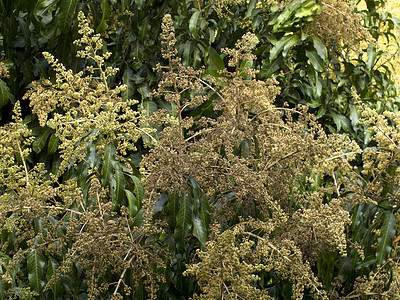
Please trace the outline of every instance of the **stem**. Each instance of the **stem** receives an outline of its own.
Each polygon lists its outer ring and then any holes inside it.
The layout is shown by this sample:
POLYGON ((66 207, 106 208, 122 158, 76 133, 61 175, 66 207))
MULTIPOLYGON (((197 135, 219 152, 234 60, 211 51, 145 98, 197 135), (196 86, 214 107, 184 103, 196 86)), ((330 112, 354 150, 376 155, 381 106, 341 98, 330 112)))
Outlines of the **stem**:
POLYGON ((183 141, 183 134, 182 121, 182 117, 181 112, 182 114, 182 109, 180 103, 180 101, 178 101, 178 108, 179 126, 179 143, 180 141, 179 149, 179 153, 180 157, 182 157, 183 141))
POLYGON ((20 144, 18 140, 17 145, 19 150, 20 156, 21 154, 21 159, 23 163, 24 169, 25 169, 26 181, 27 186, 30 185, 29 180, 29 175, 25 161, 22 150, 20 146, 20 144))
POLYGON ((271 164, 267 166, 267 165, 265 166, 263 171, 267 171, 268 170, 280 162, 291 156, 300 152, 301 152, 300 150, 296 150, 296 151, 291 152, 271 164))
POLYGON ((338 158, 352 154, 356 154, 359 152, 349 152, 347 153, 346 153, 339 155, 331 157, 326 159, 326 161, 332 160, 338 158))
MULTIPOLYGON (((63 210, 66 211, 80 215, 84 214, 82 213, 81 212, 66 208, 62 207, 54 206, 40 206, 40 208, 51 209, 63 210)), ((21 208, 26 209, 32 209, 32 207, 28 206, 24 206, 21 208)))
POLYGON ((233 118, 234 118, 234 114, 233 113, 230 109, 227 102, 223 96, 209 84, 205 81, 201 79, 199 79, 201 83, 207 86, 208 87, 218 95, 225 104, 225 105, 227 108, 229 112, 232 117, 233 118))

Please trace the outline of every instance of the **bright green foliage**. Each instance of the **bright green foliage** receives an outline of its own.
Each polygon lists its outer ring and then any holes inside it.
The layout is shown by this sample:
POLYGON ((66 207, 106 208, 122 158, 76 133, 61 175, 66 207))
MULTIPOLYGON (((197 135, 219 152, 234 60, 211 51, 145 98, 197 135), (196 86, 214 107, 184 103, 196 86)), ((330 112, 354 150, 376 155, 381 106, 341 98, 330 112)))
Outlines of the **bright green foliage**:
POLYGON ((0 136, 0 299, 245 299, 395 299, 400 297, 398 252, 399 232, 399 125, 397 88, 392 79, 389 53, 377 46, 384 36, 398 47, 399 20, 380 10, 385 1, 365 0, 366 9, 360 12, 352 1, 289 0, 285 1, 200 0, 190 1, 95 0, 27 1, 0 1, 0 107, 2 115, 0 136))

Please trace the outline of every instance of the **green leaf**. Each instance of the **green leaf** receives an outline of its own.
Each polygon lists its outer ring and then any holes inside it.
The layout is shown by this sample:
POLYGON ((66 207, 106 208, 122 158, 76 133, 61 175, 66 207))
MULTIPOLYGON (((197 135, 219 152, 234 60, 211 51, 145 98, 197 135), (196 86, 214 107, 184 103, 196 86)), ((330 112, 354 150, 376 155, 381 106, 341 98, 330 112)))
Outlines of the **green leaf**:
POLYGON ((48 127, 45 131, 36 138, 32 145, 33 149, 36 153, 38 153, 42 150, 45 145, 49 135, 53 132, 53 129, 49 128, 48 127))
POLYGON ((306 50, 306 55, 309 59, 311 64, 314 68, 315 70, 319 72, 323 72, 325 68, 324 65, 324 63, 318 54, 314 51, 310 51, 306 50))
POLYGON ((139 211, 139 207, 137 198, 135 196, 131 191, 127 190, 125 190, 125 193, 127 197, 128 201, 128 207, 130 215, 133 219, 136 216, 139 211))
POLYGON ((62 33, 67 33, 69 29, 70 25, 71 19, 74 13, 78 3, 78 0, 61 0, 59 6, 59 10, 58 16, 59 14, 58 25, 62 33))
POLYGON ((158 110, 157 104, 154 101, 150 100, 144 100, 140 105, 140 109, 145 111, 145 113, 147 116, 152 114, 158 110))
POLYGON ((303 2, 301 7, 297 10, 294 16, 294 18, 300 19, 303 18, 311 16, 315 13, 320 10, 320 6, 313 0, 309 0, 311 1, 303 2))
POLYGON ((199 39, 199 35, 198 35, 201 19, 201 12, 200 10, 196 10, 189 20, 189 30, 192 35, 196 40, 199 39))
POLYGON ((0 79, 0 107, 1 107, 7 104, 10 99, 11 101, 12 96, 11 96, 9 88, 7 85, 4 81, 0 79))
POLYGON ((219 71, 224 69, 225 67, 224 61, 223 60, 216 50, 212 47, 210 46, 208 50, 208 56, 207 63, 208 69, 212 70, 216 70, 219 71))
POLYGON ((134 192, 137 198, 138 202, 140 206, 139 209, 141 206, 142 201, 144 198, 144 188, 142 184, 141 183, 139 178, 131 174, 129 174, 129 176, 132 180, 134 184, 134 192))
POLYGON ((374 67, 377 55, 376 48, 374 46, 370 45, 368 48, 367 52, 368 56, 367 63, 367 69, 370 70, 374 67))
MULTIPOLYGON (((55 277, 57 273, 58 263, 53 257, 49 257, 48 261, 47 262, 47 271, 46 276, 47 282, 51 280, 54 275, 55 277)), ((50 287, 55 297, 61 296, 63 294, 64 290, 63 286, 60 281, 56 281, 55 283, 50 286, 50 287)))
POLYGON ((321 58, 322 60, 326 60, 326 59, 328 55, 327 49, 321 40, 315 37, 313 37, 313 41, 314 47, 317 52, 317 53, 321 58))
POLYGON ((349 105, 350 114, 350 118, 352 126, 355 127, 357 124, 358 123, 360 114, 356 105, 349 105))
POLYGON ((128 8, 128 7, 132 5, 133 0, 122 0, 121 3, 121 11, 123 11, 128 8))
POLYGON ((58 148, 59 143, 59 139, 54 133, 50 138, 48 143, 47 152, 48 154, 52 154, 56 152, 58 148))
POLYGON ((109 183, 111 174, 114 168, 113 166, 114 162, 115 149, 113 144, 108 144, 106 147, 104 154, 103 162, 102 166, 102 170, 101 175, 102 173, 101 181, 102 179, 102 186, 104 186, 109 183))
POLYGON ((179 200, 180 207, 176 219, 176 227, 174 235, 176 241, 183 247, 184 241, 186 236, 188 232, 192 226, 192 222, 193 206, 192 199, 186 194, 184 194, 179 200))
POLYGON ((282 13, 280 13, 278 17, 276 19, 272 19, 269 23, 269 25, 274 25, 273 27, 273 31, 277 31, 282 25, 292 17, 294 12, 302 5, 302 1, 295 1, 291 3, 289 4, 291 5, 286 5, 282 13))
POLYGON ((335 264, 336 252, 330 252, 322 251, 317 261, 318 277, 323 283, 325 288, 330 289, 333 278, 335 264))
POLYGON ((126 90, 125 90, 121 93, 122 97, 123 100, 125 101, 129 99, 132 99, 135 91, 134 86, 134 75, 133 71, 129 68, 125 70, 123 76, 123 84, 127 85, 126 86, 126 90))
POLYGON ((269 56, 271 63, 284 49, 286 54, 290 47, 292 47, 299 39, 299 37, 295 34, 291 34, 293 35, 287 35, 283 37, 278 41, 276 43, 273 48, 272 47, 270 54, 270 58, 269 56))
POLYGON ((280 64, 281 64, 283 60, 282 57, 277 57, 279 58, 272 61, 274 62, 267 61, 269 60, 264 60, 264 62, 261 68, 260 74, 262 79, 266 79, 271 77, 274 73, 280 69, 280 64))
POLYGON ((317 115, 316 116, 317 120, 318 119, 322 117, 325 116, 327 111, 325 107, 321 107, 318 111, 317 115))
POLYGON ((328 112, 328 115, 332 117, 335 124, 338 132, 343 128, 346 132, 349 132, 351 129, 350 121, 346 116, 332 112, 328 112))
POLYGON ((97 28, 97 31, 101 33, 102 32, 105 30, 105 26, 106 20, 110 17, 111 13, 111 5, 110 0, 102 0, 101 2, 101 6, 102 12, 103 12, 101 21, 97 28))
POLYGON ((378 239, 378 246, 376 254, 377 262, 378 266, 384 264, 388 256, 391 249, 392 249, 392 245, 393 239, 396 233, 396 217, 392 212, 386 211, 384 220, 380 235, 378 239))
POLYGON ((205 248, 205 244, 207 240, 207 230, 205 224, 203 220, 197 216, 193 216, 192 223, 193 221, 193 235, 199 240, 201 244, 201 248, 203 249, 205 248))
POLYGON ((45 283, 44 273, 45 261, 43 257, 39 251, 35 249, 34 249, 28 254, 27 258, 27 262, 28 278, 31 288, 38 293, 41 294, 45 283))
POLYGON ((124 198, 125 190, 125 179, 123 171, 120 167, 116 167, 114 176, 115 182, 115 188, 114 193, 112 199, 113 199, 112 202, 117 205, 120 206, 124 198))

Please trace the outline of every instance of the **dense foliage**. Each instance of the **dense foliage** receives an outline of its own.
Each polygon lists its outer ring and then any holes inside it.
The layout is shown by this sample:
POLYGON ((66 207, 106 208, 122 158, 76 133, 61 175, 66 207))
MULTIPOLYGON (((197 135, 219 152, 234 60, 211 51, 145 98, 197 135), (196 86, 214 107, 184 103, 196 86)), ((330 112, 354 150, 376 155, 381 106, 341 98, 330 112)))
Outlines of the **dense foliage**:
POLYGON ((0 299, 377 299, 400 298, 399 226, 400 128, 398 89, 393 78, 399 46, 400 21, 384 9, 385 1, 317 0, 217 0, 151 1, 135 0, 19 0, 0 1, 0 77, 0 231, 0 299))

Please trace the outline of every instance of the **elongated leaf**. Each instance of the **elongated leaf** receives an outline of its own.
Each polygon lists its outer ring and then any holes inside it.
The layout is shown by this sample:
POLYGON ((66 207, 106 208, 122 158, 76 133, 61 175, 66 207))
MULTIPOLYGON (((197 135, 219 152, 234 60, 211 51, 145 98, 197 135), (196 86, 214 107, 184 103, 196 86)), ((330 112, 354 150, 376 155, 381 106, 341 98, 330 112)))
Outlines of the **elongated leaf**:
POLYGON ((279 30, 279 26, 280 27, 293 16, 293 13, 302 5, 302 1, 294 1, 289 5, 285 6, 285 7, 282 13, 274 20, 274 19, 269 22, 269 25, 274 25, 273 27, 273 31, 275 31, 279 30))
POLYGON ((123 84, 127 85, 126 86, 126 90, 125 90, 121 93, 122 97, 123 100, 125 101, 129 99, 132 99, 135 91, 134 90, 134 75, 133 71, 129 68, 125 70, 123 76, 123 84))
POLYGON ((386 260, 392 247, 392 245, 393 239, 396 233, 396 219, 395 215, 391 212, 386 212, 385 217, 382 228, 381 229, 381 233, 378 239, 378 246, 376 254, 377 262, 378 265, 382 265, 386 260))
POLYGON ((194 38, 198 40, 199 36, 198 34, 201 20, 201 11, 197 9, 191 17, 189 23, 189 30, 194 38))
MULTIPOLYGON (((56 275, 58 265, 57 261, 52 257, 50 257, 47 262, 47 270, 46 277, 47 281, 50 281, 54 275, 55 277, 56 275)), ((60 281, 56 281, 55 283, 50 286, 52 287, 50 287, 55 297, 61 296, 64 290, 63 286, 60 281)))
POLYGON ((323 60, 325 60, 327 58, 328 54, 327 49, 321 40, 315 37, 313 39, 314 48, 316 49, 317 53, 321 58, 323 60))
POLYGON ((293 44, 297 42, 299 38, 297 35, 292 35, 294 34, 290 35, 287 35, 283 37, 278 41, 276 43, 272 49, 271 48, 270 57, 270 61, 274 60, 285 48, 286 46, 286 49, 290 48, 293 44))
POLYGON ((49 135, 51 134, 53 130, 50 128, 48 128, 38 136, 35 140, 32 145, 33 149, 36 153, 38 153, 42 150, 45 145, 49 135))
POLYGON ((214 48, 210 46, 208 50, 208 56, 207 63, 208 69, 215 70, 223 70, 225 66, 224 62, 218 53, 214 48))
POLYGON ((283 60, 282 57, 278 57, 278 59, 276 59, 272 62, 270 62, 267 60, 265 60, 261 68, 260 74, 262 79, 266 79, 271 77, 276 71, 280 69, 280 64, 281 64, 283 60))
POLYGON ((207 238, 207 229, 203 220, 197 216, 193 216, 192 223, 193 221, 193 235, 199 240, 201 244, 201 248, 204 249, 207 238))
POLYGON ((115 188, 113 196, 113 203, 119 206, 122 202, 124 198, 125 182, 125 178, 122 169, 118 167, 119 168, 116 168, 114 176, 115 182, 115 188))
POLYGON ((131 174, 128 174, 129 178, 131 178, 133 182, 134 186, 134 192, 135 196, 137 199, 139 207, 140 209, 142 201, 144 197, 144 188, 140 181, 140 180, 138 177, 131 174))
POLYGON ((58 16, 59 14, 58 26, 63 33, 64 33, 68 32, 70 25, 71 19, 74 13, 78 3, 78 0, 61 0, 59 6, 60 10, 58 16))
POLYGON ((158 110, 157 105, 154 101, 149 100, 145 100, 140 104, 140 108, 141 110, 145 110, 146 114, 146 115, 150 115, 157 111, 158 110))
POLYGON ((285 57, 286 57, 289 51, 299 40, 300 39, 298 35, 293 35, 285 44, 282 52, 282 56, 285 57))
POLYGON ((310 51, 306 50, 306 55, 309 59, 311 64, 314 68, 316 71, 323 72, 324 68, 324 63, 318 54, 314 51, 310 51))
POLYGON ((42 293, 42 288, 43 288, 45 284, 44 273, 45 261, 43 257, 39 251, 35 249, 34 249, 28 254, 27 259, 28 279, 31 287, 33 290, 40 294, 42 293))
POLYGON ((102 185, 104 186, 109 182, 110 178, 111 175, 114 168, 113 165, 115 150, 114 146, 112 144, 108 144, 106 147, 104 154, 103 162, 102 167, 102 175, 101 179, 102 181, 102 185))
POLYGON ((125 190, 125 193, 127 197, 128 201, 128 206, 130 215, 133 219, 136 216, 139 210, 138 200, 137 199, 134 194, 130 191, 129 190, 125 190))
POLYGON ((110 17, 111 13, 111 5, 110 0, 102 0, 101 3, 102 14, 102 18, 100 23, 97 29, 98 32, 102 32, 105 30, 105 26, 106 20, 110 17))
POLYGON ((299 19, 311 16, 315 13, 320 10, 320 8, 318 4, 317 4, 315 0, 309 0, 311 1, 303 2, 301 7, 297 10, 294 16, 294 17, 299 19))
POLYGON ((0 79, 0 107, 6 105, 11 98, 10 90, 9 89, 7 85, 4 81, 0 79))
POLYGON ((367 67, 368 70, 372 70, 373 66, 374 67, 377 55, 376 48, 370 45, 368 48, 367 53, 368 54, 367 67))
POLYGON ((171 193, 173 194, 168 195, 168 199, 166 207, 167 213, 167 217, 168 223, 171 228, 175 228, 176 226, 177 215, 179 211, 179 199, 176 193, 171 193))
POLYGON ((331 112, 329 112, 328 115, 330 115, 333 119, 334 123, 336 124, 337 130, 338 131, 339 131, 343 128, 346 132, 349 132, 351 129, 350 121, 346 116, 339 114, 331 112))
POLYGON ((180 208, 176 219, 176 226, 175 233, 174 235, 177 242, 178 242, 182 247, 186 236, 192 225, 193 204, 190 196, 185 194, 179 199, 180 208))
POLYGON ((56 152, 58 148, 59 142, 59 138, 53 134, 50 138, 48 143, 47 152, 48 154, 52 154, 56 152))

